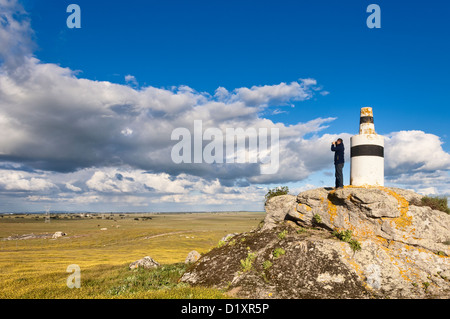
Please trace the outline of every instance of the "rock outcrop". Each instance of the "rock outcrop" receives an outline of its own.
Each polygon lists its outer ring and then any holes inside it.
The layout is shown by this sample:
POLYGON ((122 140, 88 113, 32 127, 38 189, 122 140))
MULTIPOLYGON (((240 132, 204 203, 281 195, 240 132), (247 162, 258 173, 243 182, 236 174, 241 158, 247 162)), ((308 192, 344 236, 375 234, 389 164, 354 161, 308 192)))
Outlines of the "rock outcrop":
POLYGON ((13 240, 20 240, 39 239, 45 239, 52 238, 53 236, 53 234, 47 234, 49 233, 41 234, 36 234, 30 233, 32 234, 16 235, 12 235, 6 238, 1 239, 6 241, 13 240))
POLYGON ((450 215, 424 206, 418 206, 421 196, 413 192, 401 189, 381 187, 346 187, 336 190, 321 188, 302 192, 298 196, 286 195, 274 197, 266 203, 266 215, 263 226, 251 232, 235 235, 199 259, 183 276, 181 280, 194 285, 203 285, 229 289, 238 297, 253 298, 450 298, 450 263, 449 259, 450 227, 450 215), (342 234, 352 237, 343 240, 342 234))
POLYGON ((131 269, 136 269, 140 267, 144 268, 145 269, 149 269, 156 268, 160 266, 160 264, 154 260, 149 256, 147 256, 130 264, 129 267, 131 269))

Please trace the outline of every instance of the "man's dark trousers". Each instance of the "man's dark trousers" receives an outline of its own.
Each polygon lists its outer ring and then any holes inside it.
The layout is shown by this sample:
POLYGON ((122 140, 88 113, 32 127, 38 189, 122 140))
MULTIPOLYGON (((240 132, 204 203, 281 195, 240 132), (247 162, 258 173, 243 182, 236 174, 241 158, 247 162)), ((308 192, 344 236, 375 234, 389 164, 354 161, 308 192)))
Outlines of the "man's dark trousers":
POLYGON ((343 187, 343 182, 344 184, 343 177, 343 171, 344 163, 338 163, 340 164, 335 164, 335 178, 336 176, 335 187, 338 188, 343 187))

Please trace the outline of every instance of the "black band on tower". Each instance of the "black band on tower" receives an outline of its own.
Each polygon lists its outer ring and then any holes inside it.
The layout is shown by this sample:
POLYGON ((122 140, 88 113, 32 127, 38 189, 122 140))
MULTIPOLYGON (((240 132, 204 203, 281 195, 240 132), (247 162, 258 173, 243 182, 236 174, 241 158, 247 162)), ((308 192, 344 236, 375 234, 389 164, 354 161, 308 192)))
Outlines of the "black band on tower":
POLYGON ((374 120, 372 116, 362 116, 364 117, 360 117, 360 124, 367 123, 372 123, 373 125, 374 121, 374 120))
POLYGON ((376 156, 385 158, 384 157, 384 147, 377 145, 359 145, 351 147, 351 157, 364 156, 376 156))

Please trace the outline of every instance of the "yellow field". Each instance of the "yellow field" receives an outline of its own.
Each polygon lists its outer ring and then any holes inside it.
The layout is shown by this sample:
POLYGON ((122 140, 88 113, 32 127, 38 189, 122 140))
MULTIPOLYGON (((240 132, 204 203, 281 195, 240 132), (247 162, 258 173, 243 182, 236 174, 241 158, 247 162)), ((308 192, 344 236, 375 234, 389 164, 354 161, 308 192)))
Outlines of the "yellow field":
POLYGON ((218 298, 225 297, 220 291, 203 288, 194 288, 181 284, 174 284, 176 273, 185 269, 182 264, 162 269, 160 273, 156 273, 128 270, 128 264, 149 255, 163 265, 183 263, 188 253, 194 249, 203 254, 217 245, 219 240, 228 233, 249 231, 258 225, 264 217, 264 213, 230 212, 225 213, 157 214, 126 214, 122 216, 116 214, 108 219, 86 218, 53 220, 45 224, 42 216, 38 219, 31 215, 20 218, 13 216, 4 216, 0 221, 0 298, 218 298), (65 283, 69 275, 66 270, 70 264, 77 264, 81 269, 81 289, 69 289, 65 283), (2 240, 9 236, 29 234, 52 234, 57 231, 65 232, 67 236, 55 239, 2 240), (159 283, 158 288, 150 288, 146 281, 150 279, 159 283), (145 215, 153 218, 150 220, 142 220, 145 215), (166 277, 171 278, 166 284, 166 277))

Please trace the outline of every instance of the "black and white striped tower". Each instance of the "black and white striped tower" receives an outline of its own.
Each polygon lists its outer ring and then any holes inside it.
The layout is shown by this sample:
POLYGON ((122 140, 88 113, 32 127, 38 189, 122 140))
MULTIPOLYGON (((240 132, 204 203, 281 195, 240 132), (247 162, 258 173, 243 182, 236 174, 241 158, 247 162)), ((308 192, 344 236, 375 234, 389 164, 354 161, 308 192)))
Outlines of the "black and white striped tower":
POLYGON ((365 107, 361 109, 359 136, 358 134, 350 138, 351 146, 351 169, 350 184, 354 186, 384 186, 384 137, 377 134, 375 132, 373 116, 373 111, 371 107, 365 107))

